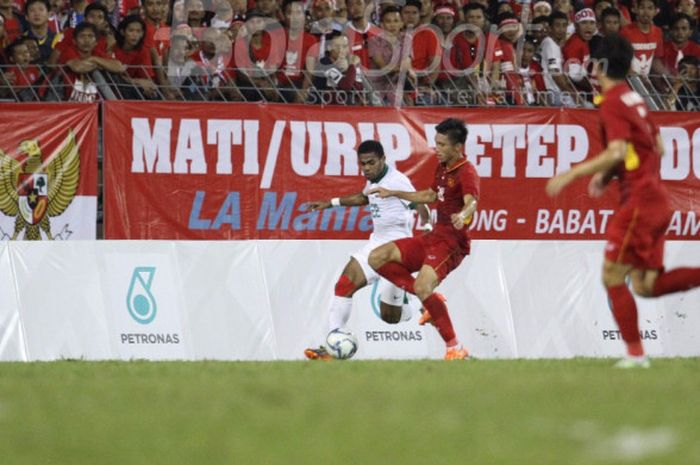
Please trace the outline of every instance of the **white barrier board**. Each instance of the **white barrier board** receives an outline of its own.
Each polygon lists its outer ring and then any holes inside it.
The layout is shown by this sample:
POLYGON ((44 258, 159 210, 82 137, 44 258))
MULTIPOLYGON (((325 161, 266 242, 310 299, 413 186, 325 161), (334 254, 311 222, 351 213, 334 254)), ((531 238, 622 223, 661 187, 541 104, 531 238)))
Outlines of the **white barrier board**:
MULTIPOLYGON (((364 241, 49 241, 45 242, 0 242, 0 360, 52 360, 64 358, 107 359, 189 359, 257 360, 300 359, 304 348, 319 344, 326 330, 327 308, 336 279, 352 252, 362 247, 364 241)), ((576 356, 619 356, 624 350, 600 280, 603 241, 474 241, 473 252, 437 289, 446 296, 457 335, 476 357, 484 358, 564 358, 576 356)), ((356 294, 349 326, 361 343, 356 359, 441 358, 445 347, 434 328, 417 325, 417 318, 393 326, 379 319, 376 288, 369 286, 356 294)), ((656 299, 637 299, 644 344, 651 356, 700 356, 700 289, 656 299)), ((700 242, 667 242, 666 267, 700 266, 700 242)))

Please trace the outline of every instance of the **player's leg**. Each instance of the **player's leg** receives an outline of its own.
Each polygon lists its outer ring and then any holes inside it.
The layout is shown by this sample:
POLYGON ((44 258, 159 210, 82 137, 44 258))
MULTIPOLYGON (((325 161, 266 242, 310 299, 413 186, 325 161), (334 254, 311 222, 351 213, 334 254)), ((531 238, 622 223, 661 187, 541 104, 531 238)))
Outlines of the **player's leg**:
POLYGON ((445 343, 447 348, 445 358, 448 359, 463 359, 468 357, 468 352, 460 345, 455 333, 444 298, 434 291, 440 281, 440 277, 435 269, 431 265, 425 264, 421 269, 416 279, 415 286, 416 294, 431 317, 433 324, 437 329, 445 343))
POLYGON ((399 240, 386 243, 372 250, 369 256, 369 264, 377 273, 405 291, 415 294, 413 287, 415 280, 411 273, 418 270, 421 262, 422 248, 416 238, 405 238, 399 240), (415 251, 408 256, 404 257, 406 250, 415 251))
POLYGON ((385 279, 381 279, 379 284, 380 292, 380 312, 382 320, 390 324, 396 324, 402 321, 403 310, 403 306, 405 295, 405 291, 385 279))
MULTIPOLYGON (((365 286, 367 283, 364 270, 354 255, 347 263, 335 285, 334 290, 329 309, 327 323, 327 333, 335 329, 344 327, 349 319, 352 308, 352 297, 357 290, 365 286)), ((331 357, 325 349, 323 343, 316 348, 307 348, 304 352, 305 356, 310 359, 314 359, 329 360, 331 357)))
POLYGON ((686 291, 693 289, 700 286, 700 268, 695 268, 683 267, 661 272, 657 272, 653 273, 644 281, 645 285, 639 290, 645 293, 638 293, 643 296, 648 297, 657 297, 672 293, 686 291))
POLYGON ((352 308, 352 297, 356 291, 365 286, 367 282, 364 271, 357 259, 353 256, 346 265, 335 285, 334 289, 334 293, 329 311, 328 328, 329 332, 335 329, 344 327, 349 319, 352 308))
POLYGON ((603 283, 606 289, 609 301, 614 318, 617 323, 627 348, 627 354, 632 357, 642 357, 644 354, 641 338, 639 332, 637 308, 634 298, 626 283, 626 276, 632 272, 632 266, 627 264, 617 263, 606 259, 603 266, 603 283))

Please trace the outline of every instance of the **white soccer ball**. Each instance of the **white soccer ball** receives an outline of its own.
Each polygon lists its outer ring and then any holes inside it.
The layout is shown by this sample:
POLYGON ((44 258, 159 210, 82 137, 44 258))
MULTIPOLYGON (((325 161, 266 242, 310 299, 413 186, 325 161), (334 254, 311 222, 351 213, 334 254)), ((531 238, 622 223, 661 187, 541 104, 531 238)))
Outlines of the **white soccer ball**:
POLYGON ((358 348, 358 342, 355 336, 347 329, 340 328, 332 331, 327 335, 326 342, 326 349, 335 359, 349 359, 355 354, 358 348))

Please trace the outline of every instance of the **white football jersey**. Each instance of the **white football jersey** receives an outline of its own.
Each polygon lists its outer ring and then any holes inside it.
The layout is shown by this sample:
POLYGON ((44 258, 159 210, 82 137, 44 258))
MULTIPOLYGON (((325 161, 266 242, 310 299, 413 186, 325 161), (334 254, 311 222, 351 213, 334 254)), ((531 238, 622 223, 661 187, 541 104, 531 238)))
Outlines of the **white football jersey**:
POLYGON ((381 187, 391 190, 414 192, 414 188, 407 176, 395 169, 387 165, 388 170, 384 176, 375 183, 368 181, 362 193, 368 197, 374 229, 370 237, 370 241, 388 242, 399 238, 411 236, 412 232, 411 227, 413 216, 410 206, 410 202, 394 197, 380 198, 375 194, 368 194, 369 190, 376 187, 381 187))

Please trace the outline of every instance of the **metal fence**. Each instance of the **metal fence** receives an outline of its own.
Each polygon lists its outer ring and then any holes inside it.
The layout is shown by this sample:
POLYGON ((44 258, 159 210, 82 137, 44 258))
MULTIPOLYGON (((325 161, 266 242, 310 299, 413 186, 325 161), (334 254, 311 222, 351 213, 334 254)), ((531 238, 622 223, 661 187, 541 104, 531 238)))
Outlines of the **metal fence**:
MULTIPOLYGON (((503 76, 499 82, 489 82, 476 72, 457 76, 447 73, 418 77, 402 72, 388 74, 358 72, 355 80, 350 87, 337 86, 339 78, 326 71, 298 71, 291 77, 280 71, 267 71, 259 69, 211 69, 193 63, 183 67, 165 66, 157 72, 165 78, 159 80, 153 70, 130 67, 127 73, 117 74, 100 71, 76 75, 66 66, 33 66, 24 68, 0 66, 0 100, 16 102, 39 101, 98 101, 115 99, 128 100, 266 102, 379 106, 437 106, 460 107, 522 106, 591 108, 598 93, 596 82, 586 78, 574 83, 566 74, 559 75, 573 91, 565 92, 546 90, 537 87, 536 82, 540 76, 531 73, 503 76), (135 74, 153 75, 154 79, 132 79, 135 74)), ((686 77, 661 75, 657 76, 629 76, 628 83, 646 100, 650 110, 670 110, 693 111, 700 109, 700 81, 686 77)))

